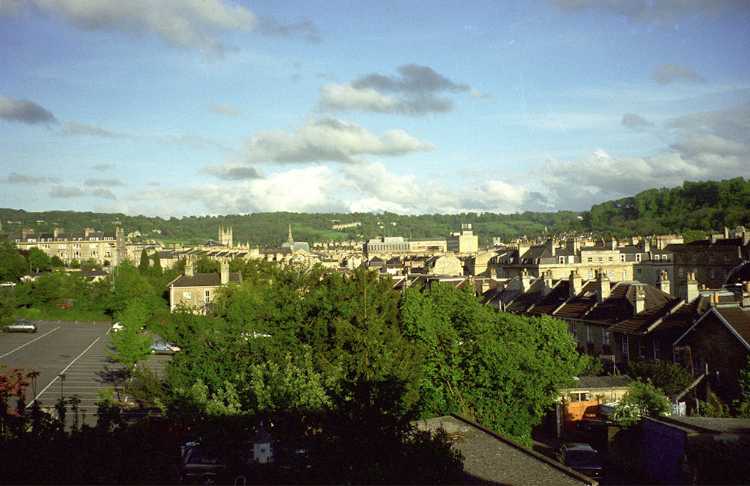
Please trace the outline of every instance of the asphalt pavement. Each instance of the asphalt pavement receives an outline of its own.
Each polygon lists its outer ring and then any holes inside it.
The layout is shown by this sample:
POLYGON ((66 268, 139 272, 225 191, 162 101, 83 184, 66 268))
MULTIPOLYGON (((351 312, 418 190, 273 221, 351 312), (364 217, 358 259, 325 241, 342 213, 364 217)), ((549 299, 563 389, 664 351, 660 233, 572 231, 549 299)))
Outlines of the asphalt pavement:
MULTIPOLYGON (((45 409, 52 407, 61 396, 68 401, 74 397, 79 401, 79 423, 96 424, 96 405, 101 390, 118 387, 121 383, 122 367, 109 359, 110 349, 110 323, 51 321, 37 321, 38 332, 34 333, 0 333, 0 367, 5 366, 7 371, 18 367, 26 373, 36 370, 39 374, 35 383, 26 390, 26 401, 29 407, 36 398, 45 409)), ((75 418, 69 408, 66 422, 71 423, 75 418)))

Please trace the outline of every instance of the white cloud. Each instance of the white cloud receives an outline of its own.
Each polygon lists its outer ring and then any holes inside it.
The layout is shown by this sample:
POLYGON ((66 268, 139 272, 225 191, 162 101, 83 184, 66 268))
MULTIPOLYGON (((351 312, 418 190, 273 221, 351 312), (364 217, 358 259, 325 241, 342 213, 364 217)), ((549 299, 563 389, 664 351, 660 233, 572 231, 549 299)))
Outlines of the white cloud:
POLYGON ((357 125, 330 118, 308 121, 304 126, 292 133, 277 131, 262 132, 252 138, 247 144, 248 161, 254 162, 295 163, 332 161, 348 163, 358 162, 357 156, 366 155, 395 156, 420 151, 432 150, 432 145, 419 140, 402 130, 389 130, 379 136, 357 125))
POLYGON ((450 112, 453 108, 453 101, 439 94, 454 93, 468 93, 475 98, 488 98, 489 96, 478 91, 465 84, 457 83, 438 73, 428 66, 409 64, 397 67, 398 74, 394 76, 372 73, 362 76, 347 84, 325 84, 321 89, 320 109, 331 111, 360 111, 380 113, 393 113, 409 115, 425 115, 431 113, 450 112))
POLYGON ((43 12, 57 15, 78 28, 85 30, 114 30, 135 33, 153 33, 169 44, 177 47, 202 49, 208 51, 221 51, 223 47, 219 39, 219 32, 252 29, 256 23, 256 16, 246 7, 229 3, 222 0, 125 0, 31 0, 27 3, 43 12))

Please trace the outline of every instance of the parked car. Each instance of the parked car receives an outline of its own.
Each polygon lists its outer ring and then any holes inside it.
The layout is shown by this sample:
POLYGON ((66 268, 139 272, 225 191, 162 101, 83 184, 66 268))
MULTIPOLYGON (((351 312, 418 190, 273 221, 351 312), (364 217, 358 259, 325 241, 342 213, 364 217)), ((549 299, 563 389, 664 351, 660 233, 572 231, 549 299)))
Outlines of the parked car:
POLYGON ((562 445, 558 453, 558 460, 567 466, 583 474, 592 478, 601 478, 603 473, 603 467, 601 457, 597 450, 587 443, 580 443, 567 443, 562 445))
POLYGON ((151 346, 151 353, 155 354, 159 354, 170 355, 175 353, 181 351, 181 348, 165 341, 157 340, 151 346))
POLYGON ((181 447, 181 451, 182 461, 180 479, 183 484, 215 484, 221 480, 226 473, 227 466, 216 456, 208 451, 196 442, 188 442, 181 447))
POLYGON ((4 329, 5 332, 20 332, 33 333, 37 332, 37 328, 36 324, 30 321, 26 320, 18 320, 14 323, 6 326, 4 329))
POLYGON ((124 325, 120 322, 118 321, 113 324, 111 329, 112 329, 113 332, 118 332, 123 330, 124 329, 124 325))

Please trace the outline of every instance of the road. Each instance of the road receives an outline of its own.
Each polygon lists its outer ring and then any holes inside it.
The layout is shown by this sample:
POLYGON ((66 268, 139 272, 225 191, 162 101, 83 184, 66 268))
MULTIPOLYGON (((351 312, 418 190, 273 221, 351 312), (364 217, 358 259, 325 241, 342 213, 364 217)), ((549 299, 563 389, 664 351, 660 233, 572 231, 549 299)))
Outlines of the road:
MULTIPOLYGON (((67 400, 76 396, 79 400, 79 423, 95 424, 97 403, 100 391, 120 385, 122 367, 108 358, 110 351, 109 323, 87 323, 56 321, 39 321, 37 334, 0 333, 0 367, 4 366, 8 369, 20 368, 25 372, 34 371, 40 372, 35 385, 27 388, 26 399, 29 407, 35 398, 45 408, 52 407, 59 398, 63 397, 67 400)), ((74 419, 69 410, 67 423, 71 423, 74 419)))

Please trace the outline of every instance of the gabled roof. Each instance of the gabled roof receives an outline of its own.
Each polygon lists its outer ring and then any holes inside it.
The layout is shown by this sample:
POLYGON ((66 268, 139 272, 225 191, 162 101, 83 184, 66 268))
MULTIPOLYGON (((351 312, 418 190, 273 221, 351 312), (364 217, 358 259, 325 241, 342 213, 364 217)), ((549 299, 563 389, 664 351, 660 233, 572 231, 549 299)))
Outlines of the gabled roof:
POLYGON ((582 288, 581 292, 569 300, 553 314, 556 317, 575 319, 582 319, 590 311, 593 306, 597 304, 597 296, 596 292, 597 282, 592 280, 585 283, 582 288))
POLYGON ((686 331, 673 342, 675 346, 694 330, 709 316, 714 315, 737 338, 740 343, 750 350, 750 309, 736 306, 716 307, 712 307, 707 311, 686 331))
POLYGON ((569 280, 558 280, 553 286, 550 293, 530 308, 527 310, 527 314, 534 315, 550 315, 569 298, 569 280))
POLYGON ((521 313, 525 312, 532 306, 544 298, 544 284, 543 279, 538 278, 532 282, 530 288, 516 297, 505 309, 507 312, 521 313))
POLYGON ((615 286, 609 298, 605 300, 585 317, 589 320, 613 324, 609 331, 628 334, 638 334, 647 332, 650 326, 666 316, 683 302, 660 290, 654 286, 627 282, 620 282, 615 286), (635 296, 638 286, 644 290, 645 300, 644 310, 634 316, 634 306, 635 296))

